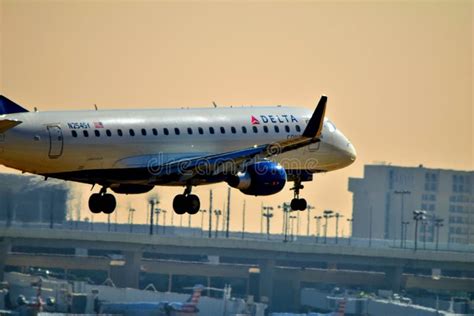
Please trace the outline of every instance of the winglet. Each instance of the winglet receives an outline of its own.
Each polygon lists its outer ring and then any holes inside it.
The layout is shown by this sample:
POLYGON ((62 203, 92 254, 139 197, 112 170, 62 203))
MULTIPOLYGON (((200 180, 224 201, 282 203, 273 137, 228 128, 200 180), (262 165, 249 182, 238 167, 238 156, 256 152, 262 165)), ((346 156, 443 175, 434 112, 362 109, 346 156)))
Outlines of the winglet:
POLYGON ((323 128, 325 113, 326 110, 327 96, 322 95, 317 106, 303 133, 304 137, 312 138, 316 138, 320 136, 323 128))

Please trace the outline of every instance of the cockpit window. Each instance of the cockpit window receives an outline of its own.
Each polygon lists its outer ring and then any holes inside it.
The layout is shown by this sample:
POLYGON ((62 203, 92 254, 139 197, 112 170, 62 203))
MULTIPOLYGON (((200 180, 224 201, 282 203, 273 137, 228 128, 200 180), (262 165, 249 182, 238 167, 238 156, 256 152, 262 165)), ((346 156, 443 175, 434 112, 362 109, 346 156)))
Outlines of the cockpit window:
POLYGON ((329 132, 333 133, 334 132, 336 131, 336 127, 335 126, 331 121, 327 120, 326 122, 329 132))

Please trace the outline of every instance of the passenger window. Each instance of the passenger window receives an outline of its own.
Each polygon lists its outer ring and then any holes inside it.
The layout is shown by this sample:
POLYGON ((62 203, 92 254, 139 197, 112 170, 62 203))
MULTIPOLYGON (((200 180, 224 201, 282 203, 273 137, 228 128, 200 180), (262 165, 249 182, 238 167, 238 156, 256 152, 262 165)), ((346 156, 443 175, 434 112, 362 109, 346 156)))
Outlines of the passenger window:
POLYGON ((96 130, 94 132, 96 137, 100 137, 100 131, 96 130))
POLYGON ((122 137, 123 135, 123 133, 121 129, 118 129, 117 132, 118 136, 122 137))
POLYGON ((247 128, 244 126, 242 126, 242 131, 245 135, 247 132, 247 128))
POLYGON ((268 133, 269 130, 267 126, 264 126, 263 129, 265 133, 268 133))
POLYGON ((130 129, 129 132, 130 136, 133 136, 131 137, 135 136, 135 133, 133 129, 130 129))
POLYGON ((226 132, 224 127, 220 127, 220 132, 223 134, 227 133, 226 132))
POLYGON ((275 132, 278 133, 280 132, 279 128, 276 124, 274 127, 275 132))
POLYGON ((153 128, 152 131, 153 135, 156 136, 158 135, 158 132, 156 128, 153 128))
POLYGON ((84 137, 89 137, 89 134, 87 130, 84 130, 83 133, 84 137))
POLYGON ((147 133, 146 129, 142 129, 141 132, 144 137, 145 135, 146 137, 147 133))
POLYGON ((163 132, 165 135, 169 135, 169 131, 168 128, 164 128, 163 131, 163 132))
POLYGON ((231 127, 231 132, 234 134, 236 134, 236 128, 235 127, 231 127))
POLYGON ((191 134, 192 136, 193 132, 192 128, 187 128, 187 131, 190 136, 191 134))
POLYGON ((285 125, 285 129, 286 133, 290 133, 290 127, 287 125, 285 125))
POLYGON ((180 135, 180 131, 179 128, 175 128, 174 130, 176 135, 180 135))
POLYGON ((254 133, 258 133, 258 129, 257 126, 253 126, 252 128, 254 133))
POLYGON ((301 132, 301 129, 299 125, 296 125, 295 127, 297 132, 301 132))
POLYGON ((204 131, 202 127, 199 127, 198 130, 199 134, 202 134, 200 135, 204 134, 204 131))
POLYGON ((71 133, 74 138, 77 138, 78 135, 76 131, 73 130, 71 133))
POLYGON ((213 127, 209 127, 209 132, 210 134, 214 134, 215 132, 214 128, 213 127))
POLYGON ((106 134, 109 138, 110 136, 111 138, 112 134, 110 130, 106 130, 106 134))

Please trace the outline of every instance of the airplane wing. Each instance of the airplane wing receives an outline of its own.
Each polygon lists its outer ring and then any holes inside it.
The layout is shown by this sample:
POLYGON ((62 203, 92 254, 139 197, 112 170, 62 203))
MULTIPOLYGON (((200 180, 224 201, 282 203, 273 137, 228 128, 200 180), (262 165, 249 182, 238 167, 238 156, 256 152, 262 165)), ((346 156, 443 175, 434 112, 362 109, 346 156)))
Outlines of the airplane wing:
POLYGON ((242 164, 249 161, 267 158, 281 154, 288 151, 295 150, 313 143, 319 142, 323 126, 326 108, 327 96, 322 96, 317 106, 302 135, 268 144, 261 145, 236 151, 212 155, 183 159, 163 164, 158 163, 158 161, 154 164, 152 159, 149 163, 148 169, 154 176, 154 178, 178 174, 182 175, 180 181, 193 178, 197 174, 204 173, 208 175, 217 175, 224 172, 237 171, 242 164))
POLYGON ((12 128, 22 123, 22 121, 10 119, 0 119, 0 133, 3 133, 12 128))

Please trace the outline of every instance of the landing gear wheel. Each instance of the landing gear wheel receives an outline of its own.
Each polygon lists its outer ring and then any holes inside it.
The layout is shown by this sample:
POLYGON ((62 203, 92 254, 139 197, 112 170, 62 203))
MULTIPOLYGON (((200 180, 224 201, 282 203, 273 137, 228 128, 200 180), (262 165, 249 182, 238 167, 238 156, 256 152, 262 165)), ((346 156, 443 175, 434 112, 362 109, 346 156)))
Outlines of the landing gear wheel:
POLYGON ((300 199, 299 194, 300 194, 300 190, 304 188, 304 187, 301 183, 301 179, 297 179, 293 188, 290 189, 294 191, 294 197, 291 202, 290 206, 293 211, 298 211, 296 210, 302 211, 306 210, 307 206, 307 201, 304 199, 300 199))
POLYGON ((111 194, 105 194, 101 197, 102 199, 102 208, 103 206, 102 212, 106 214, 111 214, 115 211, 116 205, 116 201, 115 197, 111 194))
POLYGON ((95 214, 101 213, 102 205, 102 197, 100 194, 96 193, 90 196, 89 203, 88 201, 90 211, 95 214))
POLYGON ((186 206, 187 199, 185 195, 183 194, 178 194, 180 195, 176 195, 173 201, 173 208, 176 214, 181 215, 186 213, 187 205, 186 206))
POLYGON ((187 211, 189 214, 193 215, 198 213, 200 209, 200 201, 198 196, 196 195, 191 194, 186 197, 186 201, 187 211))

